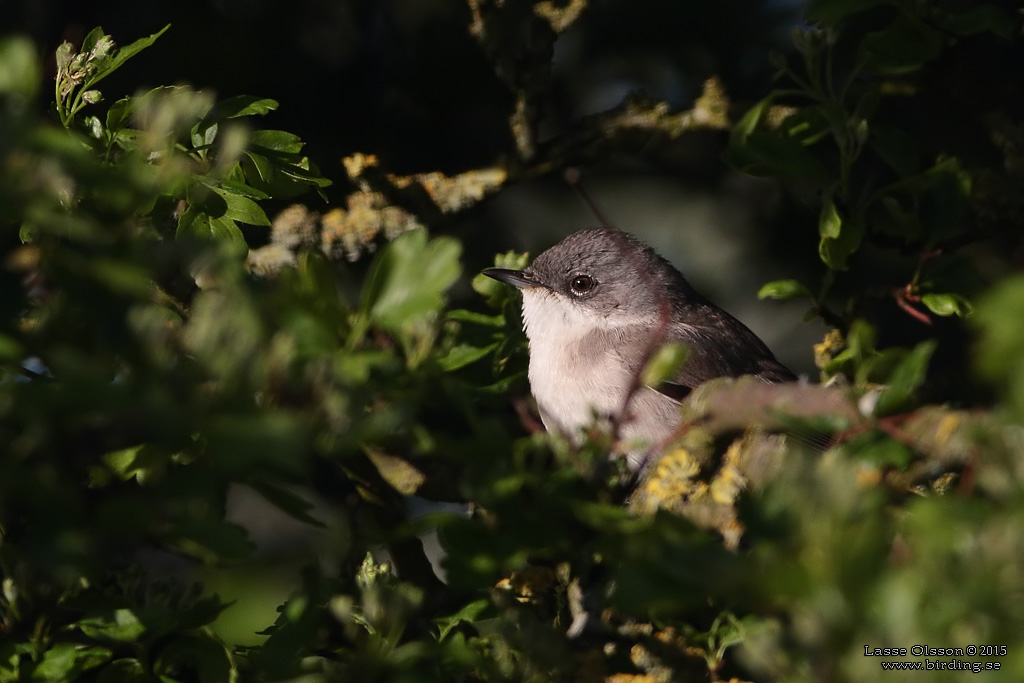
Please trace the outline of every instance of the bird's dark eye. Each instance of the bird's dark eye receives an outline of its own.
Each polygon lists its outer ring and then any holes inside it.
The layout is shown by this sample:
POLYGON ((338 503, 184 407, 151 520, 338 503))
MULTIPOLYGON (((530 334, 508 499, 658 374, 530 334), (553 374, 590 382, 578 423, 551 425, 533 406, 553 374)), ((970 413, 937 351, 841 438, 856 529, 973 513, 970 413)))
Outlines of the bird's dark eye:
POLYGON ((590 292, 596 285, 596 281, 591 276, 582 274, 574 276, 569 283, 571 293, 577 296, 582 296, 590 292))

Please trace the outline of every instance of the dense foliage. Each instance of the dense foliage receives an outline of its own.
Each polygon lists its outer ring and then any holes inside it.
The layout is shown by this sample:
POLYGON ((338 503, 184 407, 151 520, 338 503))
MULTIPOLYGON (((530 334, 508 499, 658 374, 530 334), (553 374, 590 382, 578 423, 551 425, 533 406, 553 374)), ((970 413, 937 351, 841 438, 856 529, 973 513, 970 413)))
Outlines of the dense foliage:
MULTIPOLYGON (((728 85, 713 79, 688 112, 634 97, 549 139, 539 134, 553 43, 588 8, 588 2, 469 2, 470 31, 513 96, 506 159, 495 168, 399 176, 368 154, 344 159, 352 190, 344 205, 326 209, 316 195, 330 184, 292 133, 258 127, 278 102, 248 95, 222 100, 184 86, 163 87, 109 102, 101 81, 143 49, 160 50, 160 33, 120 47, 100 29, 56 50, 53 99, 46 115, 35 106, 48 90, 34 45, 15 35, 0 40, 0 681, 745 680, 871 681, 882 679, 881 660, 1000 665, 978 680, 1011 680, 1024 674, 1024 324, 1024 163, 1021 18, 1009 4, 816 0, 761 102, 729 109, 728 85), (450 290, 489 263, 464 263, 460 239, 443 234, 446 219, 511 184, 634 147, 635 138, 684 141, 696 129, 729 130, 726 158, 738 170, 779 180, 807 218, 784 239, 817 245, 819 269, 765 285, 762 297, 803 299, 833 329, 815 350, 823 385, 757 386, 743 380, 710 382, 687 399, 679 440, 639 483, 607 459, 615 440, 598 428, 580 449, 540 430, 526 397, 525 350, 513 292, 477 275, 467 308, 449 306, 450 290), (254 542, 267 505, 326 541, 319 560, 254 542), (964 648, 955 656, 866 656, 866 649, 911 647, 964 648), (437 529, 445 553, 439 580, 419 539, 437 529), (267 598, 256 576, 283 573, 290 596, 267 598), (246 612, 241 626, 231 615, 271 598, 277 613, 246 612), (263 507, 236 507, 239 496, 262 500, 263 507), (424 501, 460 503, 449 513, 424 501)), ((928 680, 962 680, 963 670, 932 670, 928 680)), ((508 252, 494 262, 519 268, 527 257, 508 252)))

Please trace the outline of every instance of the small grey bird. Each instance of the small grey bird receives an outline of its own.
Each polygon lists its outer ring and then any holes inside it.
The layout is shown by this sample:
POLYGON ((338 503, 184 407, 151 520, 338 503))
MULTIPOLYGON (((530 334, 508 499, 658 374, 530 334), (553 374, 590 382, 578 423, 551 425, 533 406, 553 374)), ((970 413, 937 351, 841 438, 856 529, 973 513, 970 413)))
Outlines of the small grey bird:
POLYGON ((643 467, 652 448, 665 444, 681 421, 678 401, 696 386, 711 378, 752 374, 767 382, 794 381, 796 376, 776 359, 764 343, 741 322, 700 295, 677 269, 648 246, 619 230, 603 228, 577 231, 540 255, 524 270, 488 269, 483 274, 521 289, 524 328, 530 344, 529 382, 545 426, 575 440, 596 417, 612 420, 627 443, 629 465, 634 471, 643 467), (663 342, 681 342, 689 348, 687 360, 672 381, 654 387, 637 384, 650 352, 663 342))

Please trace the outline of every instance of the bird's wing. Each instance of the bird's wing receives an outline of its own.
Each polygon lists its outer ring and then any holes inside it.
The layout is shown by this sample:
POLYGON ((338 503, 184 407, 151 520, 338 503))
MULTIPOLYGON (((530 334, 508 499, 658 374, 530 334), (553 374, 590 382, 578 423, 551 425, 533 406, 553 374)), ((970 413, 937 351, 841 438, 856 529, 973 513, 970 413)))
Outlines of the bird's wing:
POLYGON ((770 351, 754 333, 730 316, 712 318, 708 326, 675 326, 669 328, 665 337, 665 342, 678 342, 687 346, 689 353, 683 366, 672 379, 651 387, 660 393, 678 402, 686 397, 692 389, 706 381, 721 377, 735 377, 743 375, 753 375, 768 383, 776 383, 796 380, 796 376, 787 368, 776 360, 770 351))

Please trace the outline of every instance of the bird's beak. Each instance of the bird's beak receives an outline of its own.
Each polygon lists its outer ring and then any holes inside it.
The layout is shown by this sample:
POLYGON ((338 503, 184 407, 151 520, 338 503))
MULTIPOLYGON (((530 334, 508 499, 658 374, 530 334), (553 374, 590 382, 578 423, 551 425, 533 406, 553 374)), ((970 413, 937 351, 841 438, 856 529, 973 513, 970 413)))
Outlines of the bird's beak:
POLYGON ((521 289, 537 287, 543 285, 525 271, 495 268, 482 271, 484 275, 504 283, 509 284, 521 289))

